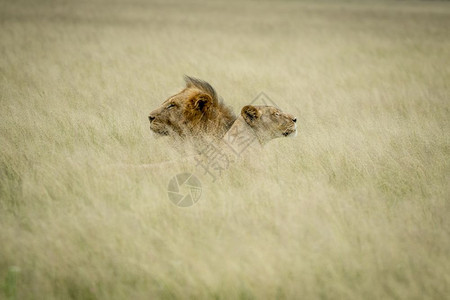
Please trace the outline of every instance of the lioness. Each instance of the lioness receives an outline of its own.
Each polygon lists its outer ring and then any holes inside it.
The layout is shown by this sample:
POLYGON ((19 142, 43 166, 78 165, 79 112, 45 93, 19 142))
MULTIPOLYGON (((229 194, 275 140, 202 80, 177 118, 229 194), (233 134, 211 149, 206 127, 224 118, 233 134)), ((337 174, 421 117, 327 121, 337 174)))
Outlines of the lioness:
POLYGON ((241 115, 233 124, 230 129, 221 140, 231 147, 234 152, 239 154, 248 147, 253 148, 260 148, 273 139, 281 137, 295 137, 297 133, 296 117, 290 114, 285 113, 273 106, 257 106, 247 105, 242 108, 241 115))
POLYGON ((183 139, 190 138, 203 140, 212 138, 220 140, 232 125, 236 118, 232 110, 221 102, 212 86, 207 82, 187 76, 185 76, 186 87, 179 93, 170 97, 158 108, 154 110, 149 114, 150 128, 156 135, 165 136, 170 136, 183 139))

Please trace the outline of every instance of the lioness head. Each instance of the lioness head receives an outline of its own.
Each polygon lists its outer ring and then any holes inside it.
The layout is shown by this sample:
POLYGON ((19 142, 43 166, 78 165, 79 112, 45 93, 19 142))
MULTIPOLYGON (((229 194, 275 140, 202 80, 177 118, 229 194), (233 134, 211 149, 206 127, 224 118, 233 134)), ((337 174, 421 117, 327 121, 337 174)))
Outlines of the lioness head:
POLYGON ((210 84, 201 80, 185 76, 186 86, 181 92, 168 98, 160 107, 152 111, 149 115, 150 127, 151 131, 157 135, 177 137, 205 137, 222 138, 223 136, 231 126, 236 118, 230 108, 226 107, 218 98, 217 94, 210 84))
POLYGON ((257 106, 247 105, 242 108, 241 115, 244 120, 253 130, 261 143, 265 143, 272 139, 280 137, 295 137, 297 134, 297 127, 296 123, 297 119, 293 115, 282 112, 280 109, 272 106, 257 106))

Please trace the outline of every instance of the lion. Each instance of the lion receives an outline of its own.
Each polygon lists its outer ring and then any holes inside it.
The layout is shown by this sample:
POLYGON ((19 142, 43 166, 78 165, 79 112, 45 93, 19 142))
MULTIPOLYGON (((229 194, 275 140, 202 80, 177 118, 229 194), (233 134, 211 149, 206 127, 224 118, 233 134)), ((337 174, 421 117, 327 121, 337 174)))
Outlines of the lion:
POLYGON ((170 136, 174 138, 183 140, 192 139, 195 141, 209 139, 220 140, 230 128, 236 119, 232 110, 219 99, 216 92, 210 84, 202 80, 187 76, 185 76, 186 87, 179 93, 170 97, 158 108, 154 110, 149 114, 150 128, 152 132, 158 136, 170 136))
POLYGON ((256 148, 261 148, 271 140, 282 137, 297 137, 297 118, 290 114, 285 113, 273 106, 259 106, 247 105, 242 108, 240 117, 239 116, 225 135, 222 140, 225 144, 232 148, 235 153, 239 154, 244 151, 248 147, 256 148))

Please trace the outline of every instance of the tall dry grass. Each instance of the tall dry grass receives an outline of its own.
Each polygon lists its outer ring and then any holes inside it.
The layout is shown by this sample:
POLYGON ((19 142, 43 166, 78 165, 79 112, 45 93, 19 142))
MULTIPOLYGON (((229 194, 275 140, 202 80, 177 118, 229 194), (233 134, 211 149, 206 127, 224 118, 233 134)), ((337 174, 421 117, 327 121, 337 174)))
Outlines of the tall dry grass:
POLYGON ((0 8, 0 127, 0 298, 35 299, 176 299, 180 298, 255 299, 443 299, 450 293, 450 189, 450 68, 450 5, 445 2, 309 2, 301 1, 259 2, 29 1, 2 1, 0 8), (169 168, 142 168, 138 165, 167 161, 178 157, 166 139, 153 139, 148 128, 147 113, 182 87, 183 73, 208 80, 236 112, 262 90, 284 110, 297 115, 300 132, 296 139, 281 139, 271 142, 258 160, 234 164, 215 182, 192 164, 178 163, 169 168), (195 172, 204 186, 200 202, 189 208, 176 208, 167 197, 167 184, 174 175, 183 171, 195 172), (131 167, 115 168, 120 163, 131 167))

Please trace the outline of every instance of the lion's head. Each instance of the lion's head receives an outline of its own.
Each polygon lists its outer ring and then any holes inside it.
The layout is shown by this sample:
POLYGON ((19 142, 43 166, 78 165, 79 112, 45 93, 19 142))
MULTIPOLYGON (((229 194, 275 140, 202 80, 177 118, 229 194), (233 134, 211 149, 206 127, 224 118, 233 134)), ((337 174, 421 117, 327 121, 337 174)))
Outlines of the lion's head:
POLYGON ((187 137, 202 138, 209 137, 221 139, 236 119, 231 109, 224 105, 218 98, 217 94, 210 84, 204 81, 190 77, 185 76, 186 86, 181 92, 168 98, 160 107, 152 111, 149 115, 150 127, 151 131, 158 135, 186 138, 187 137))
POLYGON ((282 112, 280 109, 272 106, 257 106, 247 105, 242 108, 241 115, 245 122, 253 131, 260 142, 262 144, 279 137, 295 137, 297 134, 297 127, 296 123, 297 119, 293 115, 282 112))

